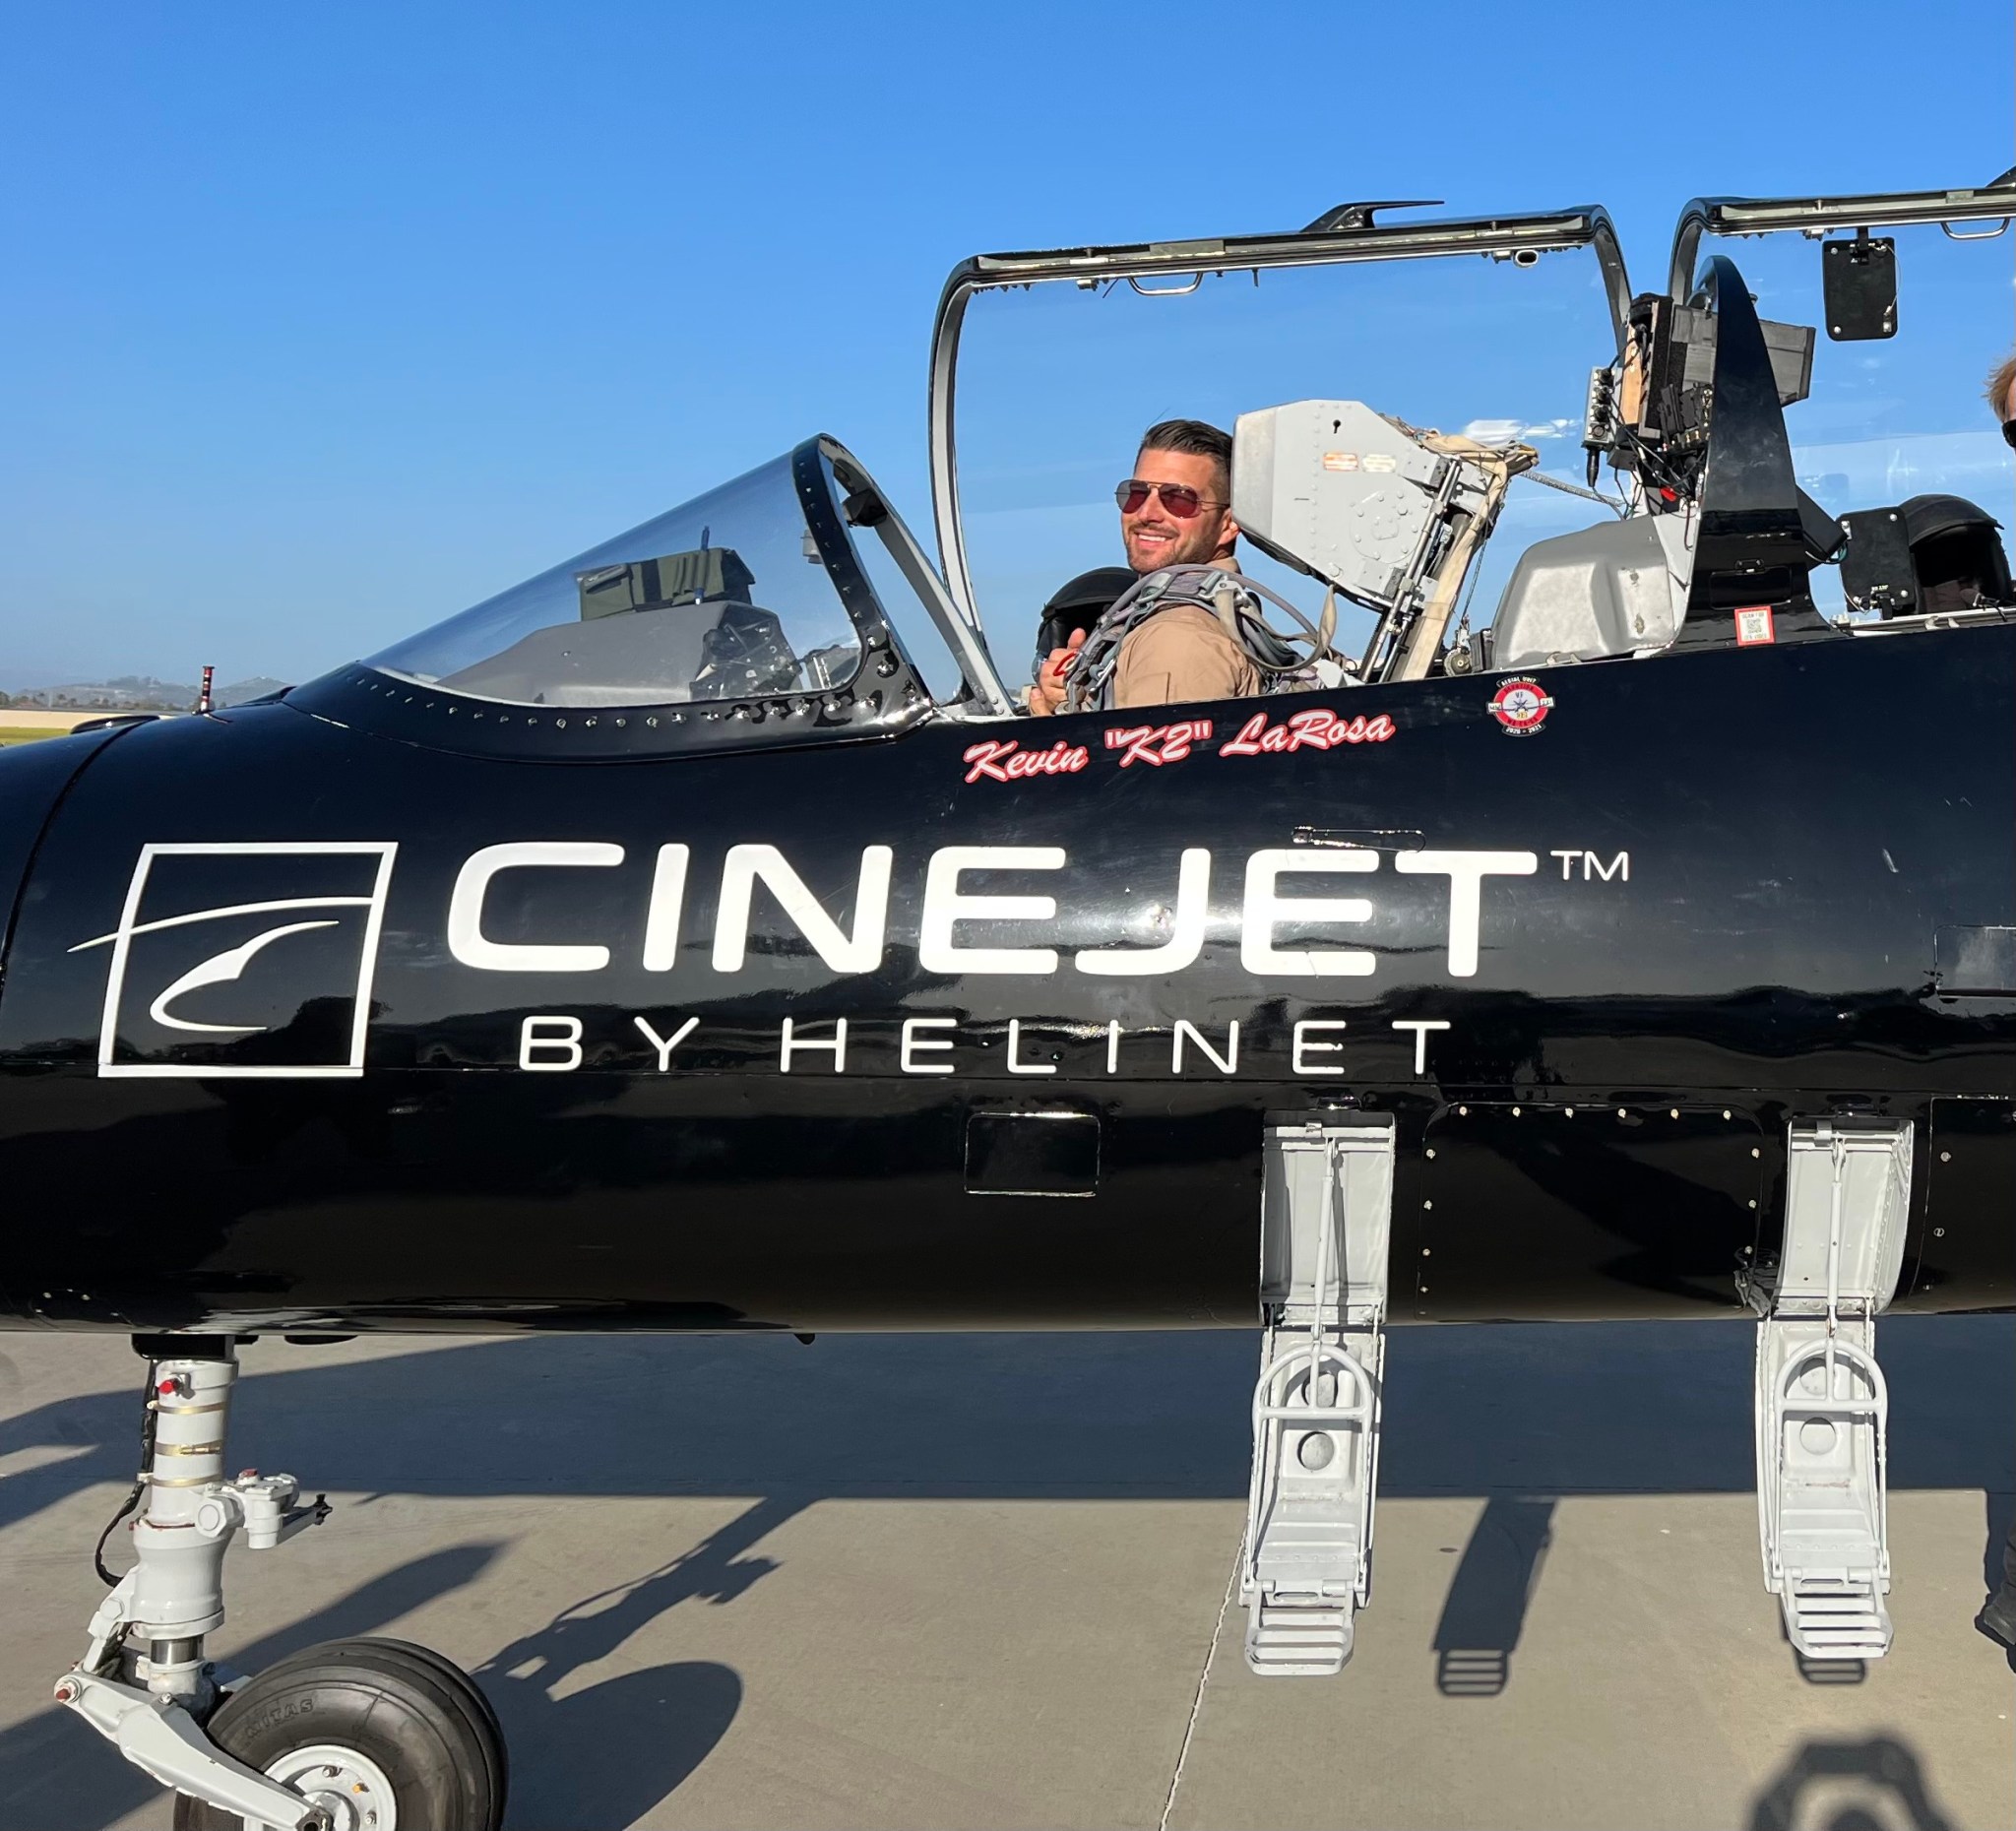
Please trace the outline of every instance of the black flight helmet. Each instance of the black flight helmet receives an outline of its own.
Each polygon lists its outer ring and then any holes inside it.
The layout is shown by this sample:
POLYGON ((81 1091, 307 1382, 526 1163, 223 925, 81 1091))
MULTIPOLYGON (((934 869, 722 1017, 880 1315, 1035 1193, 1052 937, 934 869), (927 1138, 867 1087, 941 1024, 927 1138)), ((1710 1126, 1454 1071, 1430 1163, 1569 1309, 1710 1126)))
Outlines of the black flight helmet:
POLYGON ((1998 534, 2000 524, 1974 502, 1946 493, 1915 496, 1900 505, 1917 581, 1920 609, 1928 613, 2015 602, 2008 560, 1998 534))
POLYGON ((1066 647, 1074 630, 1089 630, 1119 596, 1136 582, 1137 575, 1124 565, 1090 569, 1068 581, 1055 592, 1043 607, 1038 633, 1035 659, 1038 673, 1053 650, 1066 647))

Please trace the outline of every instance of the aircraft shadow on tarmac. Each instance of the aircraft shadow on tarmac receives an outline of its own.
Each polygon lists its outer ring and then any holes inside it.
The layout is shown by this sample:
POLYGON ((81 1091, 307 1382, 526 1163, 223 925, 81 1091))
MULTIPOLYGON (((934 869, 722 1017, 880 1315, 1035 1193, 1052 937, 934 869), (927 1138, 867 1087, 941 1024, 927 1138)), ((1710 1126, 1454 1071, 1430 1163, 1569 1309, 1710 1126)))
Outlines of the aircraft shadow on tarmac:
POLYGON ((1747 1831, 1792 1831, 1798 1825, 1831 1831, 1955 1831, 1934 1800, 1915 1749, 1890 1736, 1858 1741, 1809 1740, 1801 1746, 1775 1781, 1753 1802, 1747 1831))
MULTIPOLYGON (((724 1735, 740 1704, 740 1678, 712 1662, 664 1664, 554 1698, 569 1674, 609 1655, 657 1616, 689 1597, 728 1602, 776 1566, 752 1550, 785 1520, 824 1498, 1231 1499, 1244 1494, 1255 1339, 1243 1331, 1188 1334, 832 1336, 804 1349, 787 1338, 523 1336, 350 1362, 256 1353, 237 1396, 233 1455, 299 1474, 311 1490, 457 1495, 762 1495, 722 1530, 616 1592, 586 1598, 476 1668, 514 1749, 513 1821, 629 1823, 679 1785, 724 1735)), ((1381 1492, 1388 1497, 1486 1495, 1431 1643, 1444 1695, 1488 1698, 1504 1690, 1559 1495, 1748 1491, 1752 1332, 1742 1321, 1399 1328, 1389 1339, 1381 1492)), ((2008 1379, 2016 1317, 1891 1318, 1880 1334, 1892 1393, 1892 1485, 1984 1490, 1990 1500, 1983 1569, 1996 1571, 2015 1485, 2016 1399, 2008 1379)), ((54 1709, 0 1735, 0 1824, 96 1828, 146 1800, 152 1784, 54 1709)), ((0 1529, 32 1516, 87 1485, 130 1481, 139 1416, 134 1387, 61 1400, 0 1422, 0 1454, 68 1452, 0 1481, 0 1529)), ((499 1547, 472 1543, 405 1564, 322 1611, 229 1654, 247 1672, 314 1641, 373 1631, 475 1578, 499 1547)))
POLYGON ((1506 1688, 1528 1603, 1538 1584, 1556 1503, 1552 1498, 1492 1494, 1474 1528, 1450 1586, 1433 1638, 1438 1691, 1449 1697, 1495 1697, 1506 1688))
MULTIPOLYGON (((521 1336, 345 1362, 310 1348, 256 1351, 233 1405, 232 1455, 296 1472, 310 1489, 468 1495, 769 1494, 807 1504, 820 1498, 1225 1498, 1244 1495, 1255 1337, 1239 1330, 1189 1333, 824 1336, 808 1348, 783 1336, 521 1336)), ((1383 1496, 1748 1491, 1751 1487, 1751 1330, 1742 1320, 1406 1327, 1390 1332, 1380 1487, 1383 1496)), ((2016 1489, 2016 1395, 2009 1380, 2016 1315, 1886 1318, 1879 1339, 1891 1394, 1891 1481, 1894 1487, 2016 1489)), ((138 1442, 140 1362, 131 1388, 67 1398, 0 1421, 0 1457, 54 1449, 64 1458, 0 1480, 0 1530, 92 1484, 130 1481, 138 1442)))

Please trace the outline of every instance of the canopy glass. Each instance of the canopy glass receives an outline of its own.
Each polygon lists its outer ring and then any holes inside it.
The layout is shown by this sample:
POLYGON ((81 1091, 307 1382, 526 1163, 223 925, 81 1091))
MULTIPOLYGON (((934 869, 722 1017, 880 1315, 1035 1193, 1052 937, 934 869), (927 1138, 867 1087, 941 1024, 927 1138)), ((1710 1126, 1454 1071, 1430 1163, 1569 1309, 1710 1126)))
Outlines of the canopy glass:
POLYGON ((789 456, 785 456, 616 537, 377 655, 366 663, 389 675, 472 698, 521 705, 622 707, 816 692, 848 683, 861 664, 860 639, 805 518, 789 456))
MULTIPOLYGON (((1583 485, 1582 422, 1591 367, 1613 359, 1623 278, 1600 213, 1539 220, 1546 233, 1507 222, 1497 234, 1460 240, 1475 224, 1407 225, 1360 234, 1342 251, 1238 267, 1239 256, 1266 243, 1214 243, 1203 265, 1179 271, 1161 250, 1157 272, 1113 273, 1149 251, 1116 250, 1091 273, 1056 272, 1069 257, 993 257, 956 272, 940 315, 936 465, 941 536, 955 598, 967 593, 1005 676, 1026 679, 1041 604, 1062 582, 1091 567, 1123 563, 1112 487, 1130 474, 1142 431, 1166 417, 1200 418, 1230 432, 1240 412, 1305 399, 1356 400, 1415 426, 1537 446, 1544 473, 1583 485), (1409 249, 1404 230, 1417 237, 1444 230, 1452 246, 1409 249), (1037 259, 1057 264, 1021 281, 1037 259)), ((1486 621, 1519 551, 1531 541, 1612 516, 1603 502, 1516 480, 1495 534, 1471 577, 1472 622, 1486 621)), ((1322 588, 1242 544, 1237 557, 1248 572, 1315 615, 1322 588)), ((1355 652, 1371 629, 1371 614, 1345 607, 1339 646, 1355 652)))

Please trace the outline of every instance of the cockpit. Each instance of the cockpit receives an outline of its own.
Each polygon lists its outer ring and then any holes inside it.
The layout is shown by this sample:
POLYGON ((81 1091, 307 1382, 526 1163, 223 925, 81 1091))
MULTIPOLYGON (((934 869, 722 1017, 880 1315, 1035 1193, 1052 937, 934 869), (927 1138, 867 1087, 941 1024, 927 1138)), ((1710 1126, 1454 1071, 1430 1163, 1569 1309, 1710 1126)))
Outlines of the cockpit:
MULTIPOLYGON (((618 708, 816 695, 849 685, 861 667, 862 642, 846 603, 846 578, 828 566, 799 509, 791 460, 775 461, 385 652, 374 663, 399 677, 499 707, 618 708)), ((812 486, 831 486, 832 460, 821 454, 812 486)))
POLYGON ((929 716, 1005 717, 1014 711, 977 631, 960 621, 931 563, 859 463, 833 439, 815 436, 784 456, 291 695, 305 709, 471 754, 612 759, 697 749, 767 747, 891 733, 929 716))
POLYGON ((2005 353, 2016 172, 1979 189, 1877 197, 1696 201, 1681 214, 1662 292, 1633 292, 1611 222, 1600 208, 1492 219, 1394 221, 1402 205, 1354 205, 1283 234, 974 257, 953 270, 936 312, 931 368, 931 557, 855 456, 824 436, 294 694, 309 709, 476 753, 596 757, 886 736, 923 720, 1016 718, 1044 617, 1099 615, 1098 578, 1124 587, 1111 502, 1143 427, 1180 413, 1232 431, 1231 495, 1241 572, 1319 637, 1329 665, 1306 676, 1333 688, 1626 660, 1744 641, 1845 640, 1956 618, 2016 615, 1995 513, 2016 480, 2016 459, 1982 401, 1983 378, 2005 353))

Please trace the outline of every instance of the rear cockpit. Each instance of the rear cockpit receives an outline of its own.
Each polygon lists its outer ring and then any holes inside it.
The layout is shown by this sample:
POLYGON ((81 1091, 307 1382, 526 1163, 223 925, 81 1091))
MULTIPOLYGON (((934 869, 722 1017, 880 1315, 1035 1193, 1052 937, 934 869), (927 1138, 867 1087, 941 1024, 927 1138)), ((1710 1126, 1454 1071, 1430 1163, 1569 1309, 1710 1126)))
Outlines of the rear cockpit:
MULTIPOLYGON (((2008 353, 2016 168, 1981 188, 1834 198, 1695 200, 1682 211, 1670 257, 1667 295, 1656 303, 1665 323, 1686 334, 1684 305, 1713 292, 1716 273, 1739 280, 1766 333, 1800 532, 1796 539, 1781 488, 1779 544, 1790 553, 1803 545, 1802 588, 1825 634, 1896 634, 1959 612, 1979 620, 2004 615, 2010 604, 2006 558, 1994 537, 1994 509, 2006 510, 2016 478, 2016 458, 1998 434, 1984 383, 2008 353), (1959 513, 1932 510, 1932 495, 1963 498, 1959 513)), ((1642 412, 1675 422, 1665 443, 1680 464, 1675 478, 1648 477, 1655 509, 1664 483, 1683 490, 1698 447, 1704 542, 1724 542, 1721 601, 1758 597, 1742 584, 1736 516, 1756 517, 1743 454, 1725 456, 1726 485, 1717 489, 1713 449, 1723 399, 1714 391, 1690 408, 1703 357, 1649 370, 1642 412)), ((1633 439, 1627 420, 1609 429, 1624 447, 1633 439)), ((1697 589, 1696 613, 1714 607, 1697 589)))

